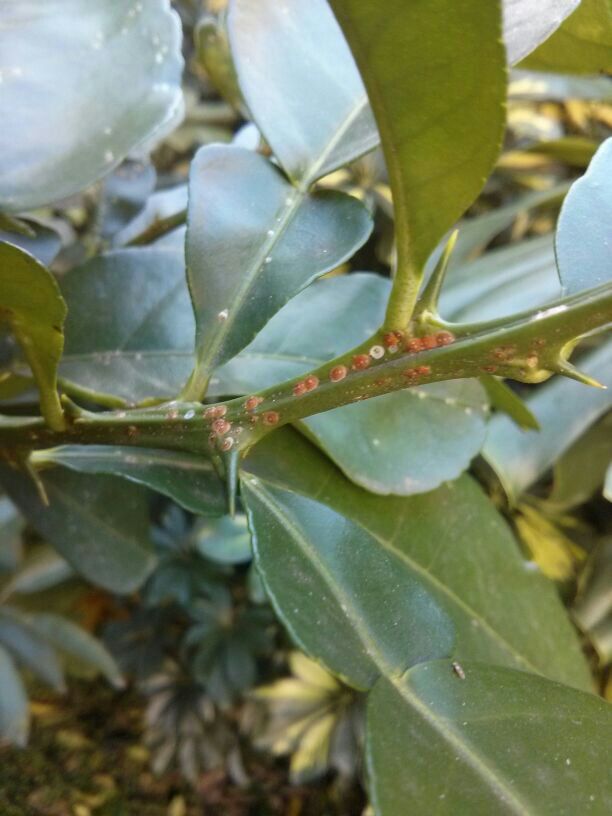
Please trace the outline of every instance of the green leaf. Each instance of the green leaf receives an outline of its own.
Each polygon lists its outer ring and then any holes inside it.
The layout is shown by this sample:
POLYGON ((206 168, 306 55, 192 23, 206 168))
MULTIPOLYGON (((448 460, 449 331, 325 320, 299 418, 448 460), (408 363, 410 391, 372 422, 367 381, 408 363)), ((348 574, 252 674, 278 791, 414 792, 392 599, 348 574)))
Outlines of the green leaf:
POLYGON ((28 620, 36 632, 59 651, 65 653, 79 662, 98 671, 105 676, 110 683, 118 688, 123 688, 124 682, 121 673, 114 659, 101 642, 95 638, 82 628, 67 619, 52 613, 36 613, 28 615, 28 620))
POLYGON ((376 146, 378 135, 363 84, 343 35, 325 0, 260 0, 255 4, 246 0, 235 0, 230 6, 228 22, 229 35, 240 85, 251 115, 289 177, 305 187, 333 170, 346 164, 376 146))
POLYGON ((3 595, 36 593, 57 585, 73 575, 73 571, 69 564, 50 546, 44 544, 28 551, 27 556, 3 591, 3 595))
POLYGON ((31 255, 11 244, 0 242, 0 323, 7 322, 14 333, 22 348, 39 388, 41 411, 51 428, 62 431, 64 424, 63 413, 57 392, 57 367, 62 353, 63 343, 62 329, 66 315, 66 305, 60 294, 57 284, 46 268, 31 255))
POLYGON ((572 13, 579 4, 581 0, 541 0, 535 5, 532 0, 503 0, 502 4, 504 24, 504 40, 507 52, 508 64, 514 65, 530 53, 550 36, 556 30, 566 17, 572 13))
POLYGON ((403 328, 410 316, 418 280, 428 257, 446 232, 476 198, 497 159, 505 122, 506 59, 501 39, 501 12, 498 3, 467 0, 433 0, 417 3, 393 0, 383 4, 372 0, 331 0, 331 5, 339 19, 362 74, 379 127, 394 200, 398 266, 394 294, 387 320, 403 324, 392 328, 403 328))
POLYGON ((369 689, 380 675, 391 676, 402 672, 409 666, 435 656, 449 655, 453 646, 453 627, 449 619, 398 556, 362 528, 320 503, 245 474, 242 481, 243 496, 247 504, 255 554, 259 571, 277 612, 300 648, 322 661, 332 671, 357 688, 369 689))
POLYGON ((612 794, 606 752, 600 749, 612 739, 612 715, 610 706, 600 699, 539 677, 473 662, 462 666, 466 678, 461 680, 448 661, 437 661, 414 667, 392 684, 382 678, 369 698, 367 750, 372 796, 378 816, 405 816, 407 803, 415 813, 488 815, 494 814, 606 814, 612 806, 612 794))
POLYGON ((612 137, 601 145, 583 177, 574 183, 565 199, 559 218, 556 235, 556 256, 564 293, 570 294, 606 283, 612 279, 612 137))
POLYGON ((62 278, 61 289, 70 309, 66 323, 66 347, 60 370, 62 378, 70 384, 96 392, 107 392, 130 402, 152 397, 169 397, 176 394, 189 372, 192 360, 195 329, 187 285, 182 250, 152 247, 110 252, 72 270, 62 278))
POLYGON ((608 0, 582 0, 578 8, 561 26, 552 37, 529 56, 520 66, 536 70, 562 72, 580 74, 604 74, 612 71, 612 3, 608 0))
POLYGON ((563 377, 556 377, 546 384, 540 385, 526 401, 528 407, 539 423, 540 430, 519 430, 508 417, 500 414, 492 418, 483 452, 483 456, 495 471, 512 501, 538 480, 587 428, 612 406, 612 341, 608 341, 599 348, 580 359, 580 370, 600 381, 608 390, 587 388, 582 384, 563 377))
POLYGON ((507 525, 473 480, 465 476, 430 493, 409 497, 382 497, 371 494, 351 483, 316 449, 292 430, 284 428, 262 441, 243 462, 243 469, 258 479, 264 490, 270 487, 293 492, 324 504, 373 536, 384 550, 401 561, 452 619, 456 630, 455 655, 459 658, 482 660, 547 675, 554 679, 585 689, 591 689, 591 678, 574 631, 552 584, 536 572, 527 569, 507 525))
POLYGON ((74 568, 92 582, 116 593, 128 593, 138 588, 148 576, 155 564, 148 537, 148 511, 145 491, 139 486, 127 483, 123 480, 104 475, 90 476, 62 469, 40 476, 50 503, 48 507, 43 506, 33 484, 28 476, 3 466, 0 470, 0 481, 6 491, 34 528, 58 550, 74 568))
POLYGON ((362 204, 352 197, 333 191, 304 194, 290 185, 275 166, 264 157, 251 151, 231 146, 214 145, 201 148, 191 165, 189 215, 186 248, 189 284, 196 316, 198 360, 193 383, 187 390, 186 399, 199 398, 212 369, 232 357, 251 342, 256 334, 285 303, 314 279, 345 261, 367 240, 372 228, 371 219, 362 204))
POLYGON ((55 652, 33 627, 26 615, 13 607, 0 606, 0 645, 7 649, 16 661, 31 671, 43 681, 58 691, 65 690, 63 673, 55 652))
POLYGON ((252 555, 246 516, 240 514, 233 517, 225 516, 221 518, 204 522, 197 527, 194 540, 194 546, 200 554, 214 561, 224 564, 237 564, 249 561, 252 555))
POLYGON ((510 98, 519 100, 538 101, 565 101, 569 99, 576 99, 610 101, 612 97, 612 82, 608 76, 594 77, 585 77, 532 71, 516 70, 511 73, 511 80, 508 92, 510 98))
POLYGON ((0 496, 0 573, 7 571, 12 571, 16 569, 22 556, 22 547, 21 534, 23 522, 12 502, 6 496, 0 496))
POLYGON ((61 249, 62 241, 58 233, 47 225, 31 220, 19 222, 28 228, 28 234, 18 234, 0 229, 0 242, 5 242, 16 245, 33 256, 43 264, 47 266, 53 262, 61 249))
POLYGON ((357 403, 310 417, 304 421, 307 433, 353 481, 374 493, 405 495, 427 492, 437 487, 443 482, 457 478, 469 465, 472 458, 478 453, 485 441, 488 406, 485 390, 474 380, 454 380, 406 390, 357 403))
POLYGON ((555 260, 552 236, 545 235, 514 243, 488 252, 475 260, 456 267, 449 272, 440 300, 440 312, 446 317, 458 322, 474 322, 490 320, 520 312, 548 302, 560 296, 559 280, 555 260))
POLYGON ((145 147, 168 130, 182 113, 181 77, 182 67, 180 22, 166 0, 149 0, 145 3, 126 4, 103 0, 92 4, 87 0, 50 0, 44 3, 4 3, 0 12, 0 50, 3 54, 0 149, 0 207, 10 212, 36 208, 79 191, 117 166, 130 151, 145 147))
POLYGON ((0 695, 0 740, 15 744, 23 748, 27 743, 29 731, 29 722, 28 699, 22 682, 9 653, 0 645, 0 687, 3 691, 0 695))
POLYGON ((554 464, 553 479, 553 488, 547 500, 547 506, 564 512, 588 501, 604 483, 607 468, 612 459, 612 414, 608 414, 600 421, 587 430, 554 464))
POLYGON ((524 401, 501 379, 488 375, 483 375, 480 379, 493 408, 508 415, 519 428, 526 429, 539 430, 539 425, 536 419, 524 401))
POLYGON ((222 515, 226 510, 226 497, 225 490, 210 460, 202 456, 179 451, 159 450, 135 447, 84 445, 68 445, 33 453, 31 458, 32 464, 39 465, 56 464, 83 473, 100 473, 122 477, 155 490, 169 497, 188 510, 201 515, 222 515))

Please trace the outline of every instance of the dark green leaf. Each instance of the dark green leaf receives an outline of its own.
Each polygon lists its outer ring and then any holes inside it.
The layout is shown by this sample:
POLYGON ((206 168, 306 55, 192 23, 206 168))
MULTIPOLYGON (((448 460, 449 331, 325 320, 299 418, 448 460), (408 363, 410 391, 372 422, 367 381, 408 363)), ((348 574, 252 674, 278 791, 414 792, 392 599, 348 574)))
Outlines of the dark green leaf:
POLYGON ((127 593, 139 587, 153 568, 155 560, 150 551, 148 535, 148 511, 145 491, 140 487, 109 476, 91 476, 60 469, 40 475, 50 503, 48 507, 43 506, 34 485, 28 476, 3 466, 0 470, 0 481, 7 492, 35 529, 44 537, 80 572, 90 581, 114 592, 127 593))
POLYGON ((582 0, 578 8, 561 26, 552 37, 528 57, 521 65, 528 68, 539 70, 592 75, 609 73, 612 69, 612 5, 609 0, 582 0))
POLYGON ((3 691, 0 695, 0 741, 5 741, 24 747, 27 742, 29 730, 29 719, 28 702, 25 689, 9 653, 0 644, 0 687, 3 691))
POLYGON ((182 111, 180 31, 178 16, 170 10, 168 0, 149 0, 145 3, 124 4, 106 0, 49 0, 43 3, 4 3, 0 12, 0 50, 3 54, 0 147, 0 206, 10 212, 32 209, 67 196, 83 188, 119 164, 128 153, 165 133, 182 111))
POLYGON ((427 494, 405 498, 375 496, 352 484, 304 439, 289 429, 282 429, 258 445, 244 461, 243 467, 264 485, 295 492, 327 505, 373 536, 387 552, 398 558, 453 619, 457 638, 455 653, 459 658, 483 660, 540 673, 574 686, 590 689, 591 680, 574 631, 553 585, 536 572, 528 570, 509 529, 490 501, 468 476, 427 494))
POLYGON ((607 386, 607 390, 586 387, 582 384, 563 377, 556 377, 549 382, 538 387, 526 402, 529 409, 536 418, 541 430, 519 430, 508 417, 500 414, 491 420, 483 455, 497 474, 511 500, 516 500, 522 492, 536 482, 587 428, 609 409, 612 403, 612 340, 580 359, 580 369, 607 386))
POLYGON ((449 661, 437 661, 414 667, 392 683, 382 678, 371 693, 368 708, 368 758, 372 795, 378 816, 405 816, 407 802, 415 813, 488 815, 587 814, 607 814, 612 806, 612 794, 606 752, 600 749, 612 739, 612 708, 599 698, 529 674, 473 662, 461 666, 462 680, 449 661))
POLYGON ((73 575, 73 571, 69 564, 49 545, 44 544, 28 551, 27 556, 7 585, 5 589, 6 594, 27 594, 39 592, 57 585, 73 575))
POLYGON ((23 522, 12 502, 6 496, 0 496, 0 573, 7 571, 12 571, 16 569, 22 555, 21 531, 23 526, 23 522))
POLYGON ((66 315, 66 305, 60 294, 57 284, 48 270, 31 255, 11 244, 0 242, 0 323, 7 322, 19 341, 39 388, 41 410, 51 428, 59 430, 63 429, 63 414, 56 389, 57 366, 62 353, 63 343, 62 329, 66 315))
POLYGON ((210 460, 198 455, 178 451, 158 450, 135 447, 85 445, 72 445, 36 452, 31 461, 37 465, 56 464, 84 473, 101 473, 122 477, 151 488, 168 496, 187 509, 201 515, 222 515, 226 509, 226 497, 224 488, 210 460))
POLYGON ((238 515, 232 518, 227 516, 217 520, 206 521, 198 525, 195 535, 195 547, 199 553, 212 560, 224 564, 232 564, 243 563, 251 559, 251 551, 250 538, 245 515, 238 515))
POLYGON ((364 87, 344 37, 325 0, 260 0, 255 4, 246 0, 234 0, 230 7, 228 25, 233 54, 241 88, 251 114, 289 177, 305 187, 335 169, 346 164, 377 145, 378 135, 364 87))
POLYGON ((351 256, 367 239, 372 228, 371 220, 363 205, 354 198, 330 190, 307 195, 292 187, 273 164, 259 154, 237 147, 215 145, 201 148, 191 166, 189 214, 186 249, 189 282, 197 323, 198 369, 195 378, 196 398, 201 395, 200 381, 206 381, 213 368, 229 359, 250 343, 261 328, 283 305, 315 278, 337 266, 351 256))
POLYGON ((341 23, 362 74, 379 127, 393 193, 399 259, 420 270, 438 242, 478 194, 498 155, 505 121, 504 103, 506 87, 504 48, 501 41, 501 10, 497 3, 468 0, 430 0, 426 2, 359 0, 331 0, 331 5, 341 23))
POLYGON ((28 621, 36 632, 59 651, 65 653, 87 667, 94 668, 105 676, 111 684, 119 688, 123 687, 124 682, 116 662, 104 646, 95 638, 82 628, 67 619, 52 613, 37 613, 28 615, 28 621))
POLYGON ((60 691, 64 690, 64 679, 61 667, 54 651, 31 623, 26 615, 11 607, 0 606, 0 644, 11 653, 15 660, 38 676, 42 681, 52 686, 55 690, 60 691))
POLYGON ((568 15, 572 13, 579 4, 581 0, 541 0, 535 5, 532 0, 503 0, 502 4, 504 21, 504 40, 506 45, 508 64, 513 65, 530 53, 553 33, 568 15))
POLYGON ((60 371, 65 380, 93 391, 111 393, 129 402, 151 397, 169 397, 175 395, 191 368, 195 327, 185 276, 182 249, 152 247, 117 251, 103 255, 68 273, 62 280, 62 291, 69 307, 69 314, 66 323, 66 348, 60 371))
POLYGON ((565 199, 559 218, 556 236, 556 252, 560 278, 565 293, 569 294, 598 286, 612 280, 612 137, 601 145, 583 177, 574 183, 565 199))
POLYGON ((390 676, 403 672, 409 666, 432 657, 451 654, 453 644, 453 625, 397 553, 356 524, 320 503, 275 486, 246 473, 242 482, 244 498, 247 504, 257 565, 277 612, 300 647, 323 662, 332 671, 357 688, 369 689, 379 675, 390 676))

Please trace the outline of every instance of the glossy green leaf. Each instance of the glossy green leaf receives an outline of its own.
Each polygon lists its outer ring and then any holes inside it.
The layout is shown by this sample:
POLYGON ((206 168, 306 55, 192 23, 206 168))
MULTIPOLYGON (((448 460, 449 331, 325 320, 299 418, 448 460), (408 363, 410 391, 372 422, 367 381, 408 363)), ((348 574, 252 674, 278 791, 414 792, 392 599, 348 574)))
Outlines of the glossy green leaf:
POLYGON ((560 296, 560 289, 553 245, 552 236, 547 235, 511 244, 486 253, 475 260, 450 270, 440 300, 440 310, 444 317, 459 322, 475 322, 489 320, 523 311, 548 302, 560 296))
POLYGON ((4 2, 0 10, 0 50, 3 56, 0 110, 0 208, 13 212, 35 208, 67 196, 83 188, 118 165, 131 150, 141 148, 165 133, 182 112, 180 29, 179 16, 170 10, 168 0, 122 3, 111 0, 31 0, 27 2, 4 2))
POLYGON ((612 460, 612 414, 607 414, 603 419, 587 430, 554 464, 553 477, 553 487, 546 503, 556 510, 566 511, 588 501, 603 486, 608 465, 612 460))
POLYGON ((612 137, 601 145, 583 177, 575 182, 565 199, 559 218, 556 235, 556 256, 564 293, 569 294, 585 289, 592 288, 612 280, 612 137))
POLYGON ((53 613, 34 613, 27 616, 29 622, 35 631, 56 649, 75 659, 80 663, 96 670, 105 676, 110 683, 119 688, 125 685, 120 671, 114 659, 102 643, 86 631, 69 620, 53 613))
POLYGON ((226 497, 225 490, 210 460, 198 455, 179 451, 159 450, 136 447, 84 445, 67 445, 34 453, 30 460, 36 465, 60 465, 82 473, 101 473, 125 478, 166 495, 188 510, 201 515, 222 515, 226 510, 226 497))
POLYGON ((56 388, 57 369, 64 343, 62 330, 66 313, 66 305, 60 294, 56 281, 46 268, 31 255, 11 244, 0 242, 0 323, 6 322, 14 333, 21 346, 39 388, 41 410, 49 425, 58 431, 64 427, 63 414, 56 388))
POLYGON ((581 370, 606 385, 608 390, 587 387, 581 383, 562 377, 555 377, 550 382, 540 385, 526 401, 529 409, 535 415, 541 430, 519 430, 509 418, 501 414, 494 417, 490 423, 483 455, 497 474, 511 500, 516 500, 520 494, 536 482, 588 427, 612 406, 612 342, 608 341, 581 359, 579 365, 581 370))
POLYGON ((526 404, 510 386, 500 379, 489 375, 483 375, 480 379, 493 408, 508 415, 519 428, 537 430, 539 425, 535 417, 526 404))
POLYGON ((271 487, 305 496, 324 504, 373 536, 387 552, 398 558, 452 618, 456 631, 455 655, 460 659, 476 659, 541 673, 573 686, 591 689, 591 679, 576 636, 552 583, 527 567, 505 522, 474 481, 465 476, 430 493, 409 497, 383 497, 374 495, 352 484, 316 449, 292 430, 284 428, 262 441, 243 462, 243 468, 258 479, 263 488, 271 487))
POLYGON ((189 372, 192 360, 195 329, 187 285, 182 251, 178 249, 151 247, 110 252, 70 271, 61 280, 62 292, 69 307, 66 329, 66 347, 60 370, 62 378, 70 383, 92 391, 110 393, 129 402, 151 397, 170 397, 176 394, 189 372))
POLYGON ((536 70, 595 75, 609 73, 612 69, 612 3, 608 0, 582 0, 576 10, 551 37, 530 55, 521 65, 536 70))
POLYGON ((369 689, 379 676, 392 676, 429 657, 449 655, 453 647, 453 626, 449 619, 398 555, 361 527, 322 504, 271 484, 246 473, 242 479, 243 496, 247 505, 257 566, 276 610, 298 645, 352 685, 362 689, 369 689))
POLYGON ((364 401, 310 417, 304 423, 308 433, 354 482, 375 493, 405 495, 427 492, 437 487, 443 482, 457 478, 468 466, 485 442, 488 403, 485 391, 476 380, 457 380, 414 388, 364 401))
POLYGON ((3 691, 0 695, 0 742, 5 741, 24 747, 27 742, 29 731, 29 716, 27 696, 22 682, 12 659, 8 652, 0 644, 0 687, 3 691))
POLYGON ((196 316, 198 360, 191 397, 201 397, 201 382, 205 382, 213 368, 232 357, 251 342, 257 333, 282 306, 315 278, 337 266, 351 256, 367 240, 372 228, 371 219, 362 204, 352 197, 333 191, 304 194, 292 187, 273 164, 260 155, 238 147, 214 145, 200 149, 191 166, 189 214, 186 249, 189 284, 196 316))
POLYGON ((140 487, 119 479, 103 475, 92 476, 61 469, 40 476, 49 500, 48 508, 43 505, 30 477, 5 466, 0 469, 0 480, 4 488, 34 528, 58 550, 74 568, 89 580, 113 592, 128 593, 139 587, 150 573, 155 563, 148 537, 148 511, 145 491, 140 487))
POLYGON ((0 605, 0 643, 12 656, 18 664, 30 670, 45 683, 51 686, 58 691, 64 690, 64 681, 62 669, 54 650, 40 635, 24 613, 12 607, 0 605))
POLYGON ((289 177, 305 187, 331 171, 346 164, 377 145, 378 135, 363 84, 343 35, 325 0, 260 0, 255 4, 247 0, 232 0, 228 22, 229 34, 240 85, 251 115, 289 177))
POLYGON ((233 517, 227 516, 217 519, 204 522, 197 527, 194 538, 194 546, 200 554, 216 562, 224 564, 237 564, 249 561, 252 556, 250 540, 246 517, 242 513, 233 517))
POLYGON ((405 262, 420 270, 438 242, 478 194, 498 155, 505 121, 505 54, 501 39, 501 9, 497 3, 468 0, 433 0, 417 3, 393 0, 383 4, 374 0, 330 0, 362 74, 379 127, 394 199, 399 269, 405 262))
POLYGON ((556 30, 566 17, 572 13, 579 4, 581 0, 540 0, 536 3, 531 0, 503 0, 504 40, 507 52, 508 64, 514 65, 530 53, 550 36, 556 30))
POLYGON ((373 691, 368 703, 367 750, 372 796, 377 816, 405 816, 407 808, 416 813, 524 816, 589 814, 602 816, 612 809, 612 793, 606 751, 601 748, 612 740, 612 707, 598 698, 533 675, 478 663, 461 664, 466 679, 460 679, 449 661, 436 661, 414 667, 392 684, 382 678, 373 691))

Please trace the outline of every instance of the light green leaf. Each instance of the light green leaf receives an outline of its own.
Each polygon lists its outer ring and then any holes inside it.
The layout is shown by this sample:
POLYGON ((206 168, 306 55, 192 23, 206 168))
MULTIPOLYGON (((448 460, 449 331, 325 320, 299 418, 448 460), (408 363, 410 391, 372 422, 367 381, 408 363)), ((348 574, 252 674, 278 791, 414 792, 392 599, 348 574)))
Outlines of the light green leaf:
POLYGON ((5 605, 0 607, 0 643, 13 657, 18 663, 31 671, 43 681, 51 686, 57 691, 61 691, 65 689, 62 669, 54 651, 46 641, 35 629, 25 614, 15 608, 5 605))
POLYGON ((60 370, 62 378, 70 384, 96 392, 105 392, 130 402, 152 397, 170 397, 175 395, 188 374, 192 363, 195 328, 186 280, 183 253, 180 249, 151 247, 110 252, 72 270, 62 278, 61 289, 70 309, 66 324, 66 347, 60 370))
POLYGON ((508 92, 510 98, 519 100, 538 101, 558 101, 562 102, 569 99, 612 101, 612 81, 608 76, 588 77, 521 70, 517 69, 511 73, 511 79, 508 92))
POLYGON ((27 556, 3 591, 3 595, 36 593, 57 585, 73 575, 73 571, 69 564, 50 546, 44 544, 28 551, 27 556))
POLYGON ((66 315, 66 305, 60 294, 58 285, 46 268, 31 255, 11 244, 0 242, 0 323, 7 322, 20 344, 39 388, 41 411, 50 426, 57 431, 64 428, 63 412, 57 392, 57 369, 63 347, 63 326, 66 315))
POLYGON ((378 135, 363 84, 343 35, 325 0, 260 0, 255 4, 247 0, 232 0, 228 22, 229 35, 241 89, 253 118, 289 177, 305 187, 335 169, 344 165, 376 146, 378 135))
POLYGON ((504 40, 507 52, 508 64, 513 65, 522 59, 548 38, 559 26, 567 16, 571 14, 579 4, 581 0, 540 0, 536 3, 531 0, 502 0, 504 27, 504 40))
POLYGON ((58 233, 47 225, 31 220, 19 222, 28 228, 28 234, 18 234, 0 229, 0 242, 6 242, 18 246, 47 266, 53 262, 61 249, 62 241, 58 233))
POLYGON ((320 453, 294 431, 285 427, 262 441, 243 462, 244 471, 258 479, 262 489, 272 488, 295 493, 324 504, 373 536, 385 552, 400 560, 452 619, 456 630, 455 656, 459 659, 476 659, 544 674, 552 678, 583 689, 591 689, 591 679, 574 630, 552 583, 527 567, 505 522, 474 481, 465 476, 430 493, 409 497, 382 497, 371 494, 351 483, 320 453))
POLYGON ((484 375, 479 379, 486 391, 492 407, 508 415, 519 428, 538 430, 540 425, 524 401, 501 379, 488 375, 484 375))
POLYGON ((0 687, 3 691, 0 695, 0 741, 6 741, 24 748, 27 743, 29 731, 29 722, 28 699, 22 682, 9 653, 0 644, 0 687))
POLYGON ((382 678, 369 698, 367 750, 372 796, 378 816, 405 816, 407 803, 415 813, 525 816, 569 814, 607 814, 612 806, 612 791, 606 753, 600 749, 612 739, 612 707, 598 698, 533 675, 478 663, 461 664, 465 679, 460 678, 449 661, 436 661, 414 667, 392 684, 382 678))
POLYGON ((198 455, 180 451, 160 450, 135 447, 84 445, 68 445, 33 453, 31 458, 32 464, 42 466, 50 464, 60 465, 82 473, 100 473, 122 477, 155 490, 171 498, 186 509, 201 515, 222 515, 226 510, 226 497, 225 490, 210 460, 198 455))
POLYGON ((189 214, 186 247, 189 284, 196 316, 198 360, 193 382, 186 390, 186 399, 199 398, 213 368, 229 359, 250 343, 261 328, 284 304, 314 279, 345 261, 367 240, 372 228, 371 219, 362 204, 352 197, 333 191, 305 194, 292 187, 273 164, 260 155, 238 147, 215 145, 201 148, 191 166, 189 214))
POLYGON ((47 0, 32 2, 4 2, 0 10, 0 51, 3 55, 0 148, 0 208, 13 212, 36 208, 79 191, 117 166, 129 152, 146 146, 167 131, 182 113, 181 76, 182 68, 180 23, 177 14, 170 10, 168 0, 149 0, 139 3, 118 3, 113 0, 47 0))
POLYGON ((574 183, 565 199, 559 218, 556 235, 556 251, 559 273, 565 294, 571 294, 584 289, 593 288, 612 280, 612 137, 601 145, 583 177, 574 183))
POLYGON ((590 425, 612 406, 612 342, 608 341, 581 359, 579 363, 580 370, 606 385, 608 390, 589 388, 582 384, 563 377, 556 377, 544 384, 540 385, 526 401, 529 409, 536 418, 541 430, 519 430, 508 417, 500 414, 494 417, 490 423, 483 455, 497 474, 511 500, 515 501, 521 493, 535 483, 590 425))
POLYGON ((582 0, 578 8, 547 41, 522 62, 520 66, 536 70, 595 75, 609 73, 612 68, 612 3, 608 0, 582 0))
POLYGON ((380 675, 392 676, 432 656, 449 655, 453 646, 453 627, 449 619, 398 556, 362 528, 324 505, 246 474, 242 479, 243 496, 247 505, 255 555, 259 571, 277 612, 300 648, 322 661, 330 670, 358 688, 369 689, 380 675))
POLYGON ((379 127, 394 199, 399 274, 407 264, 419 272, 437 243, 477 196, 498 155, 505 121, 505 54, 501 39, 501 9, 497 3, 468 0, 431 0, 417 3, 394 0, 384 3, 360 0, 330 0, 362 74, 379 127))
POLYGON ((98 671, 105 676, 110 683, 120 689, 125 685, 120 671, 114 659, 100 641, 95 638, 86 631, 69 620, 53 613, 35 613, 28 615, 28 620, 36 632, 59 651, 65 653, 79 662, 98 671))
POLYGON ((145 491, 141 487, 113 477, 102 475, 91 476, 60 469, 50 474, 39 474, 50 502, 48 507, 43 506, 36 489, 28 476, 4 466, 0 470, 0 481, 6 491, 34 528, 58 550, 74 568, 92 582, 116 593, 128 593, 138 588, 148 576, 155 563, 148 536, 148 511, 145 491))
POLYGON ((248 530, 246 516, 240 514, 233 517, 225 516, 219 519, 205 521, 197 526, 194 537, 194 545, 198 552, 209 559, 224 564, 237 564, 249 561, 252 556, 249 532, 248 530))

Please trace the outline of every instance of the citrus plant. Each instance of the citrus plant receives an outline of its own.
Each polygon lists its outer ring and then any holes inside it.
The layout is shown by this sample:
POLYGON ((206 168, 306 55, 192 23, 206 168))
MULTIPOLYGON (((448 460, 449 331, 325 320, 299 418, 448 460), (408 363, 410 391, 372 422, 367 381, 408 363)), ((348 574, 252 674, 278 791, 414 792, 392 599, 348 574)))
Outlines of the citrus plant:
MULTIPOLYGON (((208 521, 200 546, 231 565, 244 559, 244 535, 229 518, 246 511, 257 576, 292 641, 318 665, 296 661, 319 686, 315 710, 327 696, 354 703, 344 685, 365 694, 365 761, 372 807, 383 816, 417 813, 608 813, 612 802, 604 755, 612 721, 555 584, 526 560, 499 506, 516 508, 518 534, 537 549, 547 519, 526 492, 554 466, 555 484, 546 509, 577 506, 574 464, 586 431, 604 439, 612 373, 612 347, 604 332, 612 320, 612 140, 601 140, 582 178, 516 198, 478 218, 463 218, 494 170, 504 140, 509 67, 590 75, 612 71, 612 10, 607 0, 503 0, 329 0, 233 0, 221 18, 199 21, 195 54, 226 99, 250 122, 228 142, 202 145, 190 161, 188 186, 141 196, 126 227, 99 232, 76 262, 58 249, 36 212, 105 178, 173 130, 182 113, 180 23, 165 0, 132 3, 41 2, 0 4, 1 172, 0 315, 3 321, 0 431, 2 487, 33 528, 83 577, 112 593, 129 594, 147 583, 148 597, 172 597, 191 619, 184 654, 194 654, 202 684, 223 700, 255 682, 255 655, 269 643, 263 610, 234 611, 228 592, 211 572, 168 547, 163 556, 150 545, 148 496, 152 490, 208 521), (523 212, 563 200, 553 241, 546 234, 476 256, 523 212), (358 266, 392 217, 395 240, 379 244, 375 272, 358 266), (205 602, 191 589, 198 569, 207 588, 205 602), (528 384, 526 403, 508 382, 528 384)), ((8 737, 23 742, 28 722, 13 649, 0 616, 0 727, 8 737)), ((608 453, 584 496, 589 498, 603 484, 608 453)), ((590 630, 588 603, 582 603, 582 630, 590 630)), ((567 577, 562 557, 548 575, 567 577)))

